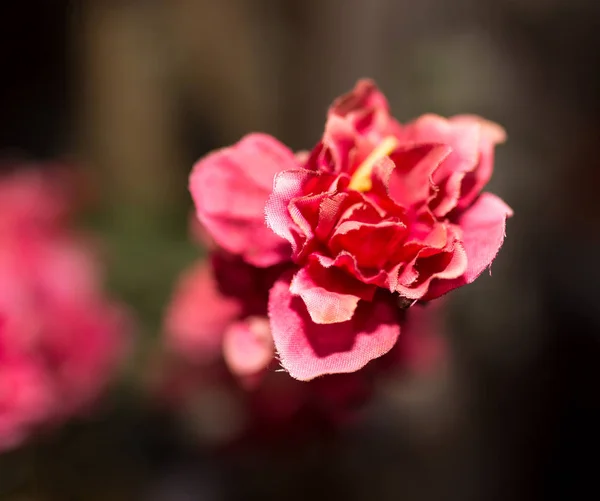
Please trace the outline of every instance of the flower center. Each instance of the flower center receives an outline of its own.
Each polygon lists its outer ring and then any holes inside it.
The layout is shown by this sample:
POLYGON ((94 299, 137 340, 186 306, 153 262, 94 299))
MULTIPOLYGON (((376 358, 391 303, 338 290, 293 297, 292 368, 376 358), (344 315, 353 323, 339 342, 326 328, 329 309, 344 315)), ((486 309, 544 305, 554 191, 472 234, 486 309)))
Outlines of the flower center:
POLYGON ((372 187, 371 174, 374 167, 379 160, 390 155, 393 150, 396 149, 399 143, 397 138, 392 136, 388 136, 379 143, 379 144, 356 169, 350 181, 349 188, 361 192, 368 192, 372 187))

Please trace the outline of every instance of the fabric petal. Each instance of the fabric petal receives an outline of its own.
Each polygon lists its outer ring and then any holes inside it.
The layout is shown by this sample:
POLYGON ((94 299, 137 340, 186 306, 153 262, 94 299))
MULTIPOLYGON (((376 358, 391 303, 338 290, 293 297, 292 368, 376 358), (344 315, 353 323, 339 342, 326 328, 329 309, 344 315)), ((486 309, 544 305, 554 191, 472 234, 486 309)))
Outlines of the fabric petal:
POLYGON ((286 274, 277 281, 271 290, 269 302, 269 314, 273 339, 283 367, 295 378, 301 380, 310 380, 322 375, 329 374, 354 372, 365 366, 369 361, 379 357, 388 352, 396 342, 400 332, 400 328, 396 312, 392 305, 380 297, 371 302, 360 301, 351 320, 345 322, 332 324, 317 324, 312 321, 303 300, 290 292, 291 274, 286 274))
POLYGON ((452 151, 448 145, 427 144, 419 145, 402 147, 394 151, 388 159, 383 159, 375 167, 373 173, 373 185, 376 195, 382 197, 386 195, 396 204, 407 209, 424 203, 428 200, 430 191, 435 188, 432 176, 452 151), (385 194, 381 188, 385 189, 385 194))
MULTIPOLYGON (((389 288, 390 292, 394 291, 397 284, 393 270, 389 271, 377 269, 361 269, 357 263, 356 258, 346 251, 341 251, 335 258, 331 258, 320 253, 315 253, 311 255, 311 259, 317 259, 320 265, 326 268, 330 268, 334 267, 345 271, 363 283, 376 285, 383 288, 389 288), (390 283, 390 279, 393 279, 393 283, 390 283)), ((398 274, 396 269, 395 275, 398 274)))
POLYGON ((383 93, 378 88, 374 81, 369 79, 360 79, 352 90, 334 100, 329 110, 328 114, 342 117, 363 112, 366 110, 375 108, 384 110, 389 112, 389 105, 387 100, 383 93))
POLYGON ((403 140, 419 143, 436 143, 448 145, 451 149, 450 153, 433 175, 433 181, 436 186, 436 190, 429 204, 434 214, 438 217, 443 217, 457 205, 461 196, 461 185, 466 174, 477 169, 482 132, 480 122, 466 119, 458 120, 451 120, 432 114, 426 114, 408 125, 403 129, 402 136, 403 140))
POLYGON ((275 177, 272 192, 268 198, 264 210, 264 217, 269 228, 277 235, 290 243, 294 252, 298 251, 304 241, 303 232, 290 213, 290 204, 294 199, 313 194, 314 187, 318 187, 324 180, 326 185, 330 177, 317 172, 299 169, 279 173, 275 177))
POLYGON ((492 263, 504 241, 505 233, 506 219, 512 216, 513 212, 501 199, 491 193, 483 193, 470 208, 459 217, 456 223, 462 229, 463 235, 462 243, 467 256, 467 270, 461 277, 450 280, 436 280, 432 283, 428 292, 424 299, 429 300, 440 296, 455 288, 471 283, 492 263))
POLYGON ((329 242, 329 247, 334 256, 344 250, 353 255, 361 268, 384 268, 389 262, 393 261, 408 232, 406 226, 398 220, 389 220, 376 223, 366 223, 355 221, 347 221, 339 225, 329 242))
POLYGON ((289 259, 289 245, 266 228, 264 221, 264 207, 272 187, 275 174, 283 170, 297 168, 297 163, 292 152, 274 138, 264 134, 249 134, 233 146, 216 151, 204 157, 195 164, 189 179, 189 188, 195 204, 197 216, 216 243, 228 251, 243 256, 250 262, 258 266, 269 266, 289 259))
POLYGON ((334 101, 328 112, 328 119, 335 117, 343 118, 347 123, 351 124, 355 131, 362 136, 368 138, 372 143, 390 135, 397 135, 401 128, 399 123, 391 116, 388 101, 372 80, 363 79, 358 81, 354 88, 349 92, 341 96, 334 101))
POLYGON ((502 127, 495 123, 474 115, 459 115, 450 119, 454 123, 477 123, 481 128, 478 163, 476 168, 472 171, 466 174, 461 186, 461 197, 457 205, 458 210, 466 209, 480 193, 492 176, 494 160, 494 154, 495 146, 506 141, 506 133, 502 127))
POLYGON ((313 260, 297 272, 290 285, 290 293, 302 298, 313 322, 320 324, 327 324, 343 322, 351 319, 360 299, 372 300, 375 290, 374 286, 362 283, 338 268, 325 268, 318 261, 313 260))

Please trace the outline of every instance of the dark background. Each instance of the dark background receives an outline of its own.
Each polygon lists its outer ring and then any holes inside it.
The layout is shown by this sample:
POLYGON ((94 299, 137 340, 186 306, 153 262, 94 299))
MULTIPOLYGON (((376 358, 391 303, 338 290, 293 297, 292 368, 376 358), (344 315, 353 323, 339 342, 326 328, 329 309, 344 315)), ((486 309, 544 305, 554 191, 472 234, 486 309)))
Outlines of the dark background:
POLYGON ((578 499, 596 497, 600 411, 599 269, 594 258, 600 255, 599 139, 600 5, 596 0, 324 0, 288 1, 260 0, 41 1, 1 3, 0 9, 0 148, 3 156, 43 161, 60 158, 76 159, 97 180, 98 201, 84 222, 99 231, 109 247, 109 286, 136 309, 141 322, 140 346, 118 385, 96 415, 0 458, 0 498, 12 500, 72 500, 321 499, 486 500, 578 499), (330 440, 307 441, 275 452, 256 444, 230 453, 191 441, 173 417, 157 411, 142 394, 145 353, 159 348, 160 319, 176 274, 201 253, 187 239, 187 216, 192 204, 186 191, 188 170, 200 155, 258 129, 275 135, 295 149, 311 147, 319 136, 328 103, 362 77, 373 77, 387 95, 397 118, 405 121, 428 111, 442 114, 477 113, 504 125, 510 140, 499 149, 491 190, 503 197, 516 211, 507 228, 507 241, 489 276, 453 295, 448 314, 449 367, 433 376, 385 385, 369 407, 363 423, 330 440))

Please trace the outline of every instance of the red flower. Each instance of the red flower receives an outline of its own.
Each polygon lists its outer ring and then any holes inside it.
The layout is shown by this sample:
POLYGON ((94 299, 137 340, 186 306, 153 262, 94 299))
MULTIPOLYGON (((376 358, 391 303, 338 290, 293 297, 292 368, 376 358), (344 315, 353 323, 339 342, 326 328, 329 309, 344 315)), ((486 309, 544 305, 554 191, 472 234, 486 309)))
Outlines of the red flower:
POLYGON ((386 100, 371 81, 360 81, 352 92, 335 101, 330 111, 323 138, 311 154, 304 168, 289 169, 276 175, 272 194, 266 205, 267 224, 292 246, 292 259, 300 268, 294 276, 283 277, 271 291, 270 310, 273 337, 284 367, 297 379, 310 379, 322 374, 354 371, 391 349, 399 333, 388 295, 395 294, 405 301, 431 300, 459 286, 472 282, 493 260, 503 241, 506 218, 512 214, 511 209, 493 194, 478 194, 491 175, 493 146, 503 138, 500 127, 473 117, 458 117, 448 120, 428 115, 403 128, 390 116, 386 100), (388 298, 376 291, 387 290, 388 298))
POLYGON ((309 380, 321 375, 355 371, 392 349, 400 333, 397 301, 404 305, 434 299, 457 287, 472 282, 493 261, 503 241, 506 219, 513 211, 496 196, 480 192, 492 174, 494 146, 505 138, 501 127, 476 117, 462 116, 449 119, 428 115, 404 126, 391 117, 386 99, 370 81, 360 81, 353 91, 337 99, 330 108, 322 141, 310 152, 293 153, 275 139, 262 134, 250 134, 234 146, 209 155, 196 164, 189 181, 198 216, 215 243, 253 265, 263 267, 293 262, 293 268, 280 276, 271 288, 269 303, 271 333, 283 367, 295 378, 309 380), (263 220, 263 205, 267 224, 275 234, 269 234, 263 220))
MULTIPOLYGON (((302 431, 313 432, 341 424, 357 416, 356 412, 371 393, 374 377, 395 371, 425 371, 438 361, 441 348, 437 334, 438 326, 432 323, 431 308, 412 308, 403 315, 396 315, 396 308, 386 308, 384 302, 376 302, 369 316, 368 309, 356 314, 348 329, 362 331, 373 326, 380 328, 386 314, 391 329, 402 320, 403 336, 392 351, 362 371, 316 379, 308 384, 298 381, 279 371, 267 312, 270 289, 274 295, 280 290, 280 278, 294 271, 289 262, 263 269, 250 265, 238 257, 214 248, 209 260, 195 264, 181 276, 165 317, 165 335, 171 351, 163 369, 154 372, 160 379, 151 382, 163 402, 172 407, 199 436, 219 440, 294 436, 301 441, 302 431), (228 416, 219 422, 223 425, 211 431, 212 411, 204 415, 206 407, 222 406, 228 416), (206 399, 214 399, 215 403, 207 403, 206 399)), ((337 351, 347 351, 346 346, 337 346, 325 337, 320 342, 316 339, 316 348, 335 358, 337 351)), ((297 329, 299 322, 310 321, 292 312, 287 316, 280 315, 277 319, 287 322, 292 329, 297 329)), ((193 234, 197 235, 197 228, 192 226, 193 234)))

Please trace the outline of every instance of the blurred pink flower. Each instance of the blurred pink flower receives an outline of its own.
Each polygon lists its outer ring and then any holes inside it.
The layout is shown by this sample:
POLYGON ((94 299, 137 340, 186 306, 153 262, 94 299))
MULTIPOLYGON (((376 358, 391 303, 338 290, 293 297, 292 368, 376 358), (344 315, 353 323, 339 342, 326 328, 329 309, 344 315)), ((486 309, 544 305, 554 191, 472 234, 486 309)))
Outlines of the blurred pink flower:
POLYGON ((24 168, 0 178, 0 319, 0 447, 16 445, 36 429, 58 424, 72 415, 86 410, 94 402, 114 371, 125 347, 128 316, 121 306, 107 299, 102 292, 101 272, 90 241, 69 228, 64 217, 68 212, 69 204, 51 170, 44 172, 24 168))
POLYGON ((275 279, 281 272, 281 266, 259 268, 246 263, 240 257, 218 250, 212 253, 209 260, 198 262, 182 274, 175 287, 174 293, 165 315, 164 328, 170 349, 192 363, 205 365, 223 358, 232 373, 248 384, 254 382, 272 363, 274 351, 267 314, 268 292, 275 279))

